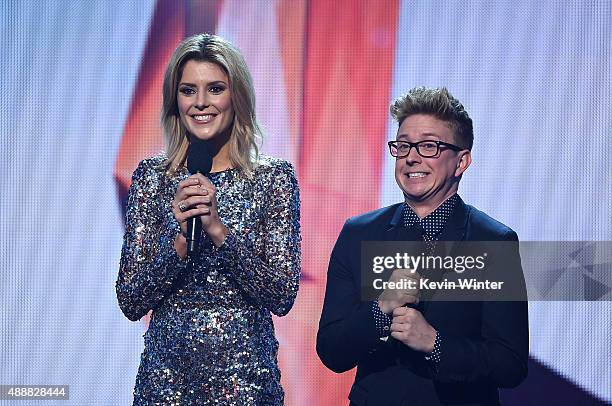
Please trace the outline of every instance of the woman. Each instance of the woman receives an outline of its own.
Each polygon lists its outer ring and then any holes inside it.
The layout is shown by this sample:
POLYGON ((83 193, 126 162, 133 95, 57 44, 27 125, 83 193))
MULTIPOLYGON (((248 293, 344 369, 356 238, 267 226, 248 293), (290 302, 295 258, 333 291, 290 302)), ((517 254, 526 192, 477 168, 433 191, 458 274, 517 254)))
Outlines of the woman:
POLYGON ((274 335, 271 313, 282 316, 291 309, 298 290, 300 263, 299 192, 292 165, 284 161, 257 154, 256 140, 260 131, 255 119, 255 97, 250 75, 242 55, 233 45, 217 36, 202 34, 185 39, 174 52, 164 77, 162 122, 166 144, 166 153, 142 161, 134 173, 128 199, 126 229, 116 290, 120 307, 129 320, 136 321, 153 309, 134 391, 134 404, 198 404, 275 405, 284 403, 277 360, 278 343, 274 335), (212 151, 212 169, 210 175, 188 174, 186 162, 190 142, 206 142, 212 151), (192 216, 201 219, 203 231, 198 253, 188 261, 186 240, 187 222, 192 216))

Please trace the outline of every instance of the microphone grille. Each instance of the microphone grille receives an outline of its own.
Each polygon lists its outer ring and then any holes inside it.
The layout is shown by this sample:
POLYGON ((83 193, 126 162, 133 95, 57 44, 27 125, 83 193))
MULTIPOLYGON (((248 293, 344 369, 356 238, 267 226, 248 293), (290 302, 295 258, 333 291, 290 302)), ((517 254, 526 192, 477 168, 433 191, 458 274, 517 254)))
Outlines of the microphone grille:
POLYGON ((211 149, 206 141, 200 140, 194 137, 191 137, 187 157, 187 167, 190 173, 193 174, 199 172, 205 174, 210 173, 212 166, 212 154, 211 149))

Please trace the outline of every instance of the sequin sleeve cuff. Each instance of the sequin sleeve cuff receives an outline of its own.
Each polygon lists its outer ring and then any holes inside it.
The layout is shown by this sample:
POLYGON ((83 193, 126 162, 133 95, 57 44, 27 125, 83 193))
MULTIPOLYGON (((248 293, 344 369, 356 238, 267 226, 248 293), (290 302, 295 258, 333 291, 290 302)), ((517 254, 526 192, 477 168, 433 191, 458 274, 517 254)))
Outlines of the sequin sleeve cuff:
POLYGON ((297 292, 299 281, 299 269, 291 275, 284 274, 281 269, 273 269, 256 256, 252 255, 253 250, 250 243, 244 239, 239 239, 231 229, 221 246, 212 248, 215 267, 221 272, 231 272, 232 276, 243 289, 257 304, 262 305, 277 315, 285 315, 291 307, 297 292))
POLYGON ((161 255, 166 257, 166 261, 168 265, 181 269, 185 268, 188 259, 182 259, 178 254, 174 246, 174 242, 177 236, 182 232, 179 224, 175 217, 170 214, 166 216, 160 235, 160 251, 161 255))
POLYGON ((245 238, 239 238, 235 232, 230 230, 222 245, 217 248, 213 248, 215 259, 215 267, 221 272, 229 272, 232 277, 255 304, 263 306, 276 315, 283 316, 290 310, 296 297, 299 284, 299 253, 282 259, 285 261, 270 265, 257 256, 253 254, 252 244, 245 238))

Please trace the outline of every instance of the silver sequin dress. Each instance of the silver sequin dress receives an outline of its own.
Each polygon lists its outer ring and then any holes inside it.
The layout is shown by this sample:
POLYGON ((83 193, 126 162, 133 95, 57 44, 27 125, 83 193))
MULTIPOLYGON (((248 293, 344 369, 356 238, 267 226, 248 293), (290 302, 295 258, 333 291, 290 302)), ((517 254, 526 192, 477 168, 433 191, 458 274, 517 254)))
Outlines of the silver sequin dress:
POLYGON ((281 316, 286 314, 292 306, 298 290, 300 271, 299 189, 292 166, 287 161, 261 156, 251 180, 234 169, 208 175, 217 190, 218 210, 221 220, 231 230, 222 246, 217 249, 208 238, 204 238, 193 271, 189 273, 185 262, 175 253, 173 242, 180 229, 171 211, 171 204, 179 182, 188 176, 186 169, 175 176, 168 176, 160 166, 165 156, 160 155, 142 161, 134 173, 128 199, 125 236, 116 288, 119 305, 128 319, 137 321, 153 308, 150 324, 144 336, 144 348, 134 390, 134 405, 282 405, 284 397, 277 360, 278 342, 275 337, 271 313, 281 316))

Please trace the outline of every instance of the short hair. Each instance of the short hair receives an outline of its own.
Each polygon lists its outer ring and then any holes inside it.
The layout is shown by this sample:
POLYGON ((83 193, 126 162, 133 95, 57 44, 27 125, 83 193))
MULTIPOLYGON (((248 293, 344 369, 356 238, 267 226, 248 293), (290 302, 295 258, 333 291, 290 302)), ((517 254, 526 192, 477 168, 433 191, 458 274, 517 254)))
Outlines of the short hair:
POLYGON ((399 97, 390 105, 390 113, 400 126, 404 120, 411 115, 420 114, 430 115, 448 123, 450 128, 454 130, 456 142, 465 148, 471 150, 473 145, 473 126, 472 121, 464 107, 460 101, 451 95, 447 88, 430 88, 421 86, 410 89, 406 94, 399 97))
POLYGON ((228 41, 216 35, 204 34, 197 34, 183 40, 178 46, 171 57, 165 73, 163 87, 163 103, 161 115, 161 122, 163 130, 167 158, 163 165, 171 172, 176 172, 180 166, 185 164, 189 144, 188 133, 180 118, 177 100, 178 87, 184 66, 189 60, 204 61, 214 63, 224 70, 228 77, 232 105, 234 112, 234 116, 230 138, 229 157, 233 167, 239 169, 248 176, 252 175, 253 166, 257 159, 258 153, 258 145, 262 137, 262 131, 256 120, 255 111, 255 93, 248 67, 239 49, 228 41))

